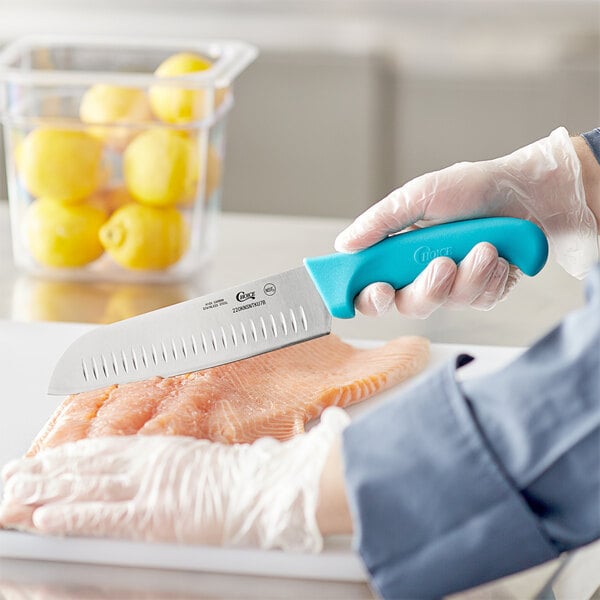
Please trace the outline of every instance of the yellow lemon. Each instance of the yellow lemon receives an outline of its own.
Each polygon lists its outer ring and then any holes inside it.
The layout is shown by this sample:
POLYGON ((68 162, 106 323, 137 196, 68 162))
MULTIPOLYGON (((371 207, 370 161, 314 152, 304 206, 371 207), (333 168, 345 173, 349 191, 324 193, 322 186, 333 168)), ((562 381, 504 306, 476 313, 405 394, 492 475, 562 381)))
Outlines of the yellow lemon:
POLYGON ((195 142, 180 133, 164 128, 152 128, 138 135, 128 146, 123 157, 123 171, 126 187, 134 198, 142 203, 159 207, 171 206, 189 197, 197 182, 199 173, 198 153, 195 142))
POLYGON ((117 150, 122 150, 126 145, 139 131, 135 126, 152 120, 153 116, 147 96, 143 90, 104 84, 98 84, 89 88, 84 94, 81 100, 79 112, 82 121, 93 126, 88 129, 91 134, 117 150))
POLYGON ((188 227, 183 217, 175 208, 159 208, 134 203, 118 208, 100 230, 100 239, 108 254, 120 265, 126 268, 141 270, 159 270, 167 268, 179 260, 187 248, 188 242, 188 227))
MULTIPOLYGON (((205 104, 206 98, 204 89, 184 89, 174 86, 165 86, 155 85, 150 88, 149 93, 150 101, 154 114, 160 119, 168 123, 177 124, 187 123, 203 118, 207 112, 205 104)), ((155 74, 159 77, 175 77, 210 69, 213 64, 209 60, 196 54, 183 52, 173 55, 168 58, 156 69, 155 74)), ((214 103, 216 108, 222 103, 228 92, 228 88, 215 89, 214 103)))
POLYGON ((77 267, 85 265, 98 258, 104 252, 98 237, 100 228, 106 220, 107 216, 105 212, 95 207, 85 204, 67 204, 45 199, 39 199, 32 203, 26 212, 24 221, 26 240, 32 256, 41 264, 52 267, 77 267))
POLYGON ((45 126, 36 129, 29 133, 20 146, 18 153, 18 167, 20 176, 26 188, 33 196, 72 201, 80 200, 92 193, 98 186, 106 174, 102 166, 102 144, 94 137, 84 131, 54 128, 45 126))

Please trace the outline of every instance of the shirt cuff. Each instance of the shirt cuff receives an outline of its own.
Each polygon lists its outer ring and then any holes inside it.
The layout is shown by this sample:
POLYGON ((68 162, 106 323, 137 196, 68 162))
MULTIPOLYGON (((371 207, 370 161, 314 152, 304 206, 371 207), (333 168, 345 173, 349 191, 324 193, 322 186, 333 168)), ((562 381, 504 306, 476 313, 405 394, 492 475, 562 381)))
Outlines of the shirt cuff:
POLYGON ((585 140, 593 153, 599 164, 600 162, 600 128, 596 128, 588 132, 581 134, 581 135, 585 140))
POLYGON ((355 545, 371 575, 373 585, 384 598, 412 597, 433 598, 468 588, 541 563, 556 557, 559 553, 545 535, 536 517, 490 451, 455 380, 454 369, 470 357, 462 357, 426 378, 420 380, 398 397, 352 423, 343 433, 346 486, 354 523, 355 545))
POLYGON ((532 510, 537 516, 546 534, 559 551, 573 550, 600 537, 600 264, 589 273, 586 285, 587 304, 565 317, 558 325, 514 361, 499 370, 481 377, 467 379, 460 386, 489 445, 532 510))

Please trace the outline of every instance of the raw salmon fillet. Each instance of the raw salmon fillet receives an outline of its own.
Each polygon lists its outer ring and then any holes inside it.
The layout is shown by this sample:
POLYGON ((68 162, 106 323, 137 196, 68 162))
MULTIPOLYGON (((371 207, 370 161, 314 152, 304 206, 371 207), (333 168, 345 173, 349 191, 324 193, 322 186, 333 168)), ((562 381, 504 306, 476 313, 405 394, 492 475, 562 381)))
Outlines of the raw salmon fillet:
POLYGON ((44 449, 88 437, 143 434, 182 435, 228 443, 249 443, 265 435, 284 440, 304 431, 305 424, 317 417, 327 407, 333 405, 344 407, 361 401, 377 392, 408 379, 422 370, 428 361, 430 343, 422 337, 401 337, 373 349, 358 349, 331 335, 237 362, 179 376, 151 379, 68 396, 62 403, 34 441, 26 455, 31 456, 44 449))

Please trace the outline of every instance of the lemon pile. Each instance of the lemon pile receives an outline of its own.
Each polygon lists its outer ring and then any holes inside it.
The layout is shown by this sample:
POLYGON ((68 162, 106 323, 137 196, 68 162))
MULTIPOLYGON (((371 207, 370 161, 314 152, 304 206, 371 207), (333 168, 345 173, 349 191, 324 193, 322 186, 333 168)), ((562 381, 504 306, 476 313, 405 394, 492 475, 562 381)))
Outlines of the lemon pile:
MULTIPOLYGON (((121 267, 134 270, 164 270, 176 264, 184 255, 190 244, 190 216, 198 196, 200 181, 204 184, 204 197, 208 200, 219 186, 221 178, 221 161, 217 150, 210 144, 202 150, 195 135, 193 122, 203 118, 212 100, 217 107, 226 97, 228 89, 216 90, 214 96, 207 96, 204 90, 183 89, 168 85, 154 85, 148 91, 97 83, 83 94, 79 107, 79 116, 83 125, 76 128, 42 125, 29 132, 19 143, 15 151, 15 161, 20 183, 33 199, 26 210, 23 227, 25 241, 32 256, 40 265, 56 268, 80 268, 106 255, 121 267)), ((192 53, 181 53, 169 57, 154 72, 159 77, 173 77, 210 69, 211 61, 192 53)))

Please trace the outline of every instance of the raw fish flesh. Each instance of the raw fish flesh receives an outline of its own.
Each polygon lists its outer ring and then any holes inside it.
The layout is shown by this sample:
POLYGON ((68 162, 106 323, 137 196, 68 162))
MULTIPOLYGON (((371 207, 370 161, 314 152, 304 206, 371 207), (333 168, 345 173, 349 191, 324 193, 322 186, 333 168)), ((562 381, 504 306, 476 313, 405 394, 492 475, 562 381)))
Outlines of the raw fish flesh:
POLYGON ((332 334, 320 338, 233 363, 169 378, 156 377, 145 381, 114 386, 99 390, 69 396, 64 400, 34 441, 27 454, 31 456, 44 449, 88 437, 119 435, 182 435, 228 443, 248 443, 267 435, 282 441, 303 432, 307 423, 318 416, 327 407, 333 405, 344 407, 361 401, 377 392, 406 380, 421 371, 428 361, 429 345, 426 339, 419 337, 400 337, 375 348, 357 349, 332 334))

